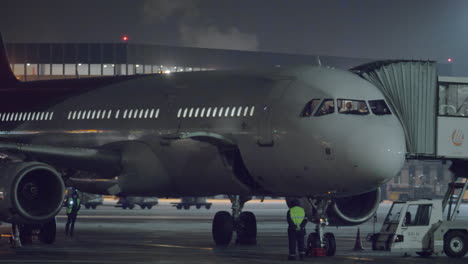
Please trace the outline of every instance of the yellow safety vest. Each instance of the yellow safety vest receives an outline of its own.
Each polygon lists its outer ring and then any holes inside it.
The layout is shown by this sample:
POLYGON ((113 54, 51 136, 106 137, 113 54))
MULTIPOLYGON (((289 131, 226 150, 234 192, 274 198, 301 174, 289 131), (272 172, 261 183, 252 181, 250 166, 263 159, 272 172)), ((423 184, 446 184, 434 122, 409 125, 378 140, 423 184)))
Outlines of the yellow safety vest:
POLYGON ((297 227, 299 229, 301 224, 305 218, 305 213, 304 209, 298 206, 297 206, 290 208, 290 216, 293 222, 297 227))

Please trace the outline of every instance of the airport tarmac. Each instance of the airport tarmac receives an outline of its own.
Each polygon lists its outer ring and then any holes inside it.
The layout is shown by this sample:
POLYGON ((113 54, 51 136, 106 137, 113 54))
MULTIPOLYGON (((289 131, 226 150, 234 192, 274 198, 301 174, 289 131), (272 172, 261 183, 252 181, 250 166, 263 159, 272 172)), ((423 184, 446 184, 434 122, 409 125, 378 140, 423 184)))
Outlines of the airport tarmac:
MULTIPOLYGON (((283 201, 268 201, 264 203, 252 202, 247 203, 244 209, 256 213, 258 224, 258 246, 240 246, 232 245, 222 248, 215 247, 211 235, 211 222, 215 213, 220 210, 230 211, 230 203, 223 201, 216 201, 210 210, 203 209, 178 210, 171 206, 168 200, 160 200, 160 204, 150 210, 137 208, 130 210, 116 208, 109 202, 95 210, 83 209, 78 217, 75 238, 65 237, 63 232, 66 219, 64 209, 58 217, 58 234, 56 243, 52 245, 44 245, 36 241, 32 244, 20 249, 10 249, 6 238, 0 239, 0 263, 200 263, 286 263, 287 254, 286 213, 287 209, 283 201)), ((320 263, 442 263, 467 263, 467 256, 463 259, 450 259, 444 256, 438 257, 423 258, 416 256, 406 257, 393 253, 372 252, 365 238, 367 233, 373 232, 373 220, 360 226, 365 251, 353 251, 357 227, 334 228, 330 227, 326 230, 334 233, 337 239, 337 255, 333 257, 308 258, 303 262, 320 263)), ((390 204, 384 202, 379 208, 376 227, 378 231, 390 204)), ((468 221, 468 206, 463 205, 461 218, 468 221)), ((9 225, 5 224, 0 227, 0 233, 10 233, 9 225)), ((314 227, 308 225, 309 231, 314 227)))

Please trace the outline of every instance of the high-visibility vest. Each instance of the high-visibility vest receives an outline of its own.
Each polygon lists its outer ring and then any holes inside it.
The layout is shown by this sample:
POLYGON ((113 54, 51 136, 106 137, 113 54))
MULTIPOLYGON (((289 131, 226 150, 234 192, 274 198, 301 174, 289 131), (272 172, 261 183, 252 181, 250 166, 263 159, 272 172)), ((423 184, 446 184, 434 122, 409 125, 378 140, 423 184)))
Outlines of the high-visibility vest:
POLYGON ((297 206, 290 208, 290 215, 291 219, 293 222, 297 227, 299 229, 301 224, 305 218, 305 212, 303 208, 298 206, 297 206))
POLYGON ((75 202, 72 197, 70 197, 67 202, 67 214, 73 213, 72 212, 74 207, 76 210, 77 213, 80 206, 80 202, 81 204, 80 198, 77 198, 75 202))

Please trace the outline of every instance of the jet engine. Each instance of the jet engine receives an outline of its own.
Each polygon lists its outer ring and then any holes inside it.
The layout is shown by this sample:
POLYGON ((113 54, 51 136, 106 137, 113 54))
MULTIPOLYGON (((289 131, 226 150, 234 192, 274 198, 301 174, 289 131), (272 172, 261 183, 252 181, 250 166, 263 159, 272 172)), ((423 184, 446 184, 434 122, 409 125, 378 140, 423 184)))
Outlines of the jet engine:
POLYGON ((48 221, 54 217, 58 213, 62 206, 64 195, 64 184, 60 174, 53 168, 47 164, 36 162, 12 162, 10 163, 0 164, 0 221, 20 223, 43 223, 48 221))
POLYGON ((327 212, 329 224, 333 226, 346 226, 357 225, 365 222, 371 218, 377 210, 381 200, 381 192, 379 187, 376 190, 358 195, 352 196, 351 197, 335 198, 332 204, 328 208, 327 212))

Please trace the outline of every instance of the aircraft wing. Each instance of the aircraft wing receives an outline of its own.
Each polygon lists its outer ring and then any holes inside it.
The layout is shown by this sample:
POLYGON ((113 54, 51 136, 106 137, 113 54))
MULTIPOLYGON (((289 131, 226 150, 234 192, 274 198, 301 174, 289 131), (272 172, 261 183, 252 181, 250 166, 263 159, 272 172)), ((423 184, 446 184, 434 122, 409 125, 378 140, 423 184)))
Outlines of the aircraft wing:
POLYGON ((70 168, 101 173, 108 175, 116 175, 121 170, 120 165, 121 157, 120 153, 106 149, 84 148, 58 147, 52 146, 4 142, 0 142, 0 151, 3 151, 7 153, 16 154, 31 159, 59 167, 70 168))

